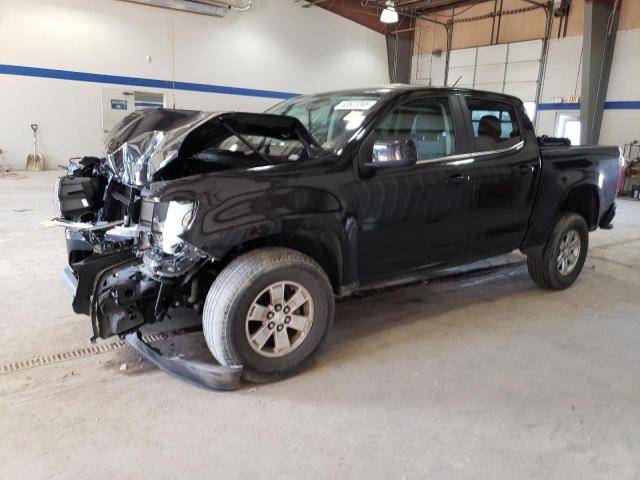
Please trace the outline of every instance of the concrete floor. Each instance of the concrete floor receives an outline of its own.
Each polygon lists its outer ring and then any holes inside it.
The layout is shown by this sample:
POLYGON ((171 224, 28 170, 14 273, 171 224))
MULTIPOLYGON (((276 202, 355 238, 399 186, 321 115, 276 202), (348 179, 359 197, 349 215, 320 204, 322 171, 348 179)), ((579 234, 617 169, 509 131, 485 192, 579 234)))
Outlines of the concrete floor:
MULTIPOLYGON (((585 478, 640 479, 640 202, 621 201, 615 230, 594 232, 586 267, 574 288, 561 292, 545 292, 532 285, 522 265, 455 280, 404 288, 338 304, 336 323, 325 350, 312 367, 296 377, 273 385, 245 385, 235 393, 212 393, 184 384, 145 364, 129 348, 0 375, 0 478, 363 478, 370 479, 463 478, 548 479, 585 478)), ((62 230, 42 227, 39 222, 52 216, 51 194, 57 171, 0 178, 0 337, 0 364, 87 346, 90 329, 87 317, 74 315, 58 274, 65 264, 62 230)), ((191 350, 202 346, 201 334, 179 339, 188 343, 191 350)))

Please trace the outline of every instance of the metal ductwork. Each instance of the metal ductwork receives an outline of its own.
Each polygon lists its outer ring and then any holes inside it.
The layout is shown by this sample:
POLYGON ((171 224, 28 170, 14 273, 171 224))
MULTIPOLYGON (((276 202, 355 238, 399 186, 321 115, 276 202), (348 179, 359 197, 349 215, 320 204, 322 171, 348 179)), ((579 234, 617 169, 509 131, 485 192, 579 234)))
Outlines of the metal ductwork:
POLYGON ((174 10, 212 16, 223 17, 226 10, 242 11, 246 11, 250 9, 252 4, 252 0, 247 0, 244 5, 238 5, 222 1, 212 0, 119 0, 121 1, 174 10))

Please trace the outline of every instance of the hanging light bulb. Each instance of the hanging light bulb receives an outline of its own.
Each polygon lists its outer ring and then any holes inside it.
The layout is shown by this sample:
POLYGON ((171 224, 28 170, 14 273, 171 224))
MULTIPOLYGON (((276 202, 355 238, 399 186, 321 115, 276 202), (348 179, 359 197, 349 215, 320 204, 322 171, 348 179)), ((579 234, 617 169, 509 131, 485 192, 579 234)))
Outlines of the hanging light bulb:
POLYGON ((384 23, 397 23, 399 19, 398 14, 395 8, 393 0, 387 0, 385 9, 381 12, 380 21, 384 23))

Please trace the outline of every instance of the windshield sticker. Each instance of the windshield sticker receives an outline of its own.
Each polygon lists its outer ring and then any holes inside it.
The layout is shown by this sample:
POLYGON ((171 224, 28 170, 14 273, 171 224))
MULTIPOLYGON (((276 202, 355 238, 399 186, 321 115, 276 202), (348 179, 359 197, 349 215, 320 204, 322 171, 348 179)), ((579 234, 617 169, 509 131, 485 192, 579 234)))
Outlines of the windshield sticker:
POLYGON ((342 119, 347 122, 346 130, 354 130, 360 126, 365 117, 362 111, 357 110, 352 111, 342 119))
POLYGON ((344 100, 337 104, 334 109, 337 110, 367 110, 373 106, 377 101, 375 100, 344 100))

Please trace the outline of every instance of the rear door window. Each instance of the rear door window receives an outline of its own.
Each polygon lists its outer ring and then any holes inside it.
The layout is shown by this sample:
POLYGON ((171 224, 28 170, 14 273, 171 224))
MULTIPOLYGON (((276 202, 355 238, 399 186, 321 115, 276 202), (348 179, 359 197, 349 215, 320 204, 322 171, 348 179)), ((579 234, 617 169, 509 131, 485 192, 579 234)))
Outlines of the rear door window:
POLYGON ((472 125, 476 149, 477 152, 498 150, 510 147, 519 143, 522 139, 517 116, 514 107, 507 103, 467 98, 466 100, 472 125))

